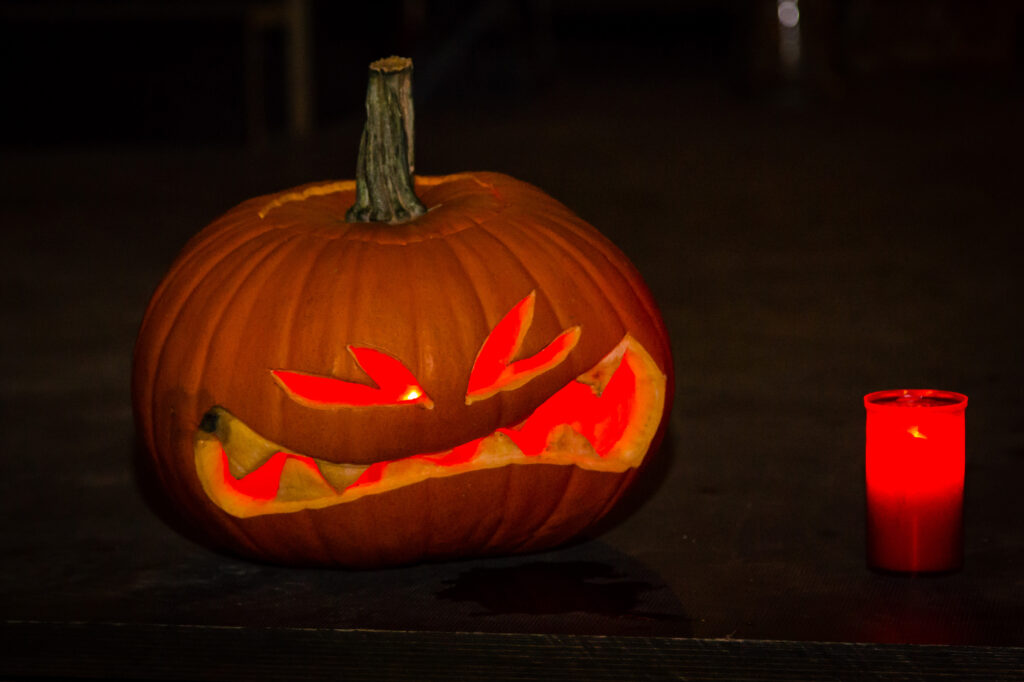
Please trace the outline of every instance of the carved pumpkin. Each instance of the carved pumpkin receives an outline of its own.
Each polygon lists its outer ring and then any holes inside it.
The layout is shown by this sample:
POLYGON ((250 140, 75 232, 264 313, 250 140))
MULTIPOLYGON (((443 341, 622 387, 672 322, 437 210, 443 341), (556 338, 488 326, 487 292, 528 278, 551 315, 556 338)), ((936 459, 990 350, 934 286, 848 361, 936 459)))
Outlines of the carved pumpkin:
MULTIPOLYGON (((422 177, 409 184, 426 211, 404 222, 345 220, 359 208, 363 169, 359 180, 318 183, 246 201, 203 230, 187 244, 152 298, 137 341, 133 385, 137 423, 164 491, 176 509, 219 545, 243 554, 285 563, 378 566, 428 559, 526 551, 550 547, 572 538, 602 517, 620 497, 660 435, 671 398, 672 370, 667 337, 656 306, 635 268, 607 239, 559 203, 531 185, 494 172, 422 177)), ((404 68, 376 70, 386 78, 409 72, 404 68)))

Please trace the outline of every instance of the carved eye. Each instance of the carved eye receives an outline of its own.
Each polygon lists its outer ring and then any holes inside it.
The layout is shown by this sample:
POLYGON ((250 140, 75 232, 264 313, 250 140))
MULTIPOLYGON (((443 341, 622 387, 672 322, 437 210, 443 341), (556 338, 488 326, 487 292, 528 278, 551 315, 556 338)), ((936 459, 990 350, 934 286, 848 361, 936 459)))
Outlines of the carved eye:
POLYGON ((434 405, 411 372, 397 359, 383 352, 371 348, 348 346, 347 348, 359 366, 373 382, 375 386, 346 381, 330 377, 286 370, 270 370, 273 376, 291 398, 307 406, 318 408, 334 408, 348 406, 379 406, 416 404, 431 410, 434 405))
POLYGON ((563 331, 541 351, 530 357, 513 361, 532 323, 537 292, 533 291, 516 305, 495 325, 477 354, 469 379, 466 398, 467 405, 490 397, 501 391, 517 388, 561 363, 569 354, 578 342, 581 331, 578 325, 563 331))

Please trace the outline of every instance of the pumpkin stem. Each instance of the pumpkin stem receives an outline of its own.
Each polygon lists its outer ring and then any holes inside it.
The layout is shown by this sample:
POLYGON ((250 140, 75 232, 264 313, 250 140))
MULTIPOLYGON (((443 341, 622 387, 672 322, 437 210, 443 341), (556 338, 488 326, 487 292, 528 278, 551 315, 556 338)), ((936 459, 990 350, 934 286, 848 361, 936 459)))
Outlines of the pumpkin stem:
POLYGON ((415 195, 412 175, 414 168, 413 139, 412 63, 410 59, 393 56, 373 62, 370 67, 366 99, 367 118, 361 138, 356 171, 356 201, 346 214, 347 222, 374 222, 403 223, 426 213, 426 208, 415 195))

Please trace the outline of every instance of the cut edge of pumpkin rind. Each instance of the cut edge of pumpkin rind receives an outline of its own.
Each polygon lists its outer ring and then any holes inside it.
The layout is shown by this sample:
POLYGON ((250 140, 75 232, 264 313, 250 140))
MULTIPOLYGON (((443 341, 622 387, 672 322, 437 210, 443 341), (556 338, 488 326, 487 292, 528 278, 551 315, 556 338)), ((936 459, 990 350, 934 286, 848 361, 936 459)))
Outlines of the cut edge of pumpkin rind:
MULTIPOLYGON (((667 377, 642 345, 627 335, 622 342, 626 349, 622 356, 622 362, 629 362, 636 378, 636 394, 626 430, 604 455, 578 450, 558 450, 552 438, 542 453, 527 456, 502 433, 496 432, 486 437, 470 460, 452 465, 441 465, 421 454, 387 462, 385 476, 374 482, 347 486, 342 492, 296 500, 258 499, 246 495, 222 482, 225 476, 235 476, 228 469, 229 461, 218 435, 200 430, 196 432, 193 449, 197 476, 208 498, 223 511, 238 518, 320 509, 395 490, 430 479, 445 478, 488 469, 539 464, 574 466, 584 470, 620 473, 640 466, 647 454, 663 418, 667 377)), ((241 421, 233 417, 233 431, 248 431, 264 443, 264 449, 274 449, 288 455, 313 460, 313 458, 288 451, 261 437, 241 421)), ((317 481, 316 488, 323 492, 323 486, 317 481)))

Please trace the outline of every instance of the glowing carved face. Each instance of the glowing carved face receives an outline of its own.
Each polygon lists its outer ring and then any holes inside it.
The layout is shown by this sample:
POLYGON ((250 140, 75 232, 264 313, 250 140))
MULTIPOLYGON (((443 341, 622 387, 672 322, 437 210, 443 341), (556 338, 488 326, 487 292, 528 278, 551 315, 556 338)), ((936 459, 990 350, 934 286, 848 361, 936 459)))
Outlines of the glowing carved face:
MULTIPOLYGON (((620 472, 639 466, 658 430, 666 397, 666 377, 645 348, 628 334, 604 358, 549 397, 529 417, 442 452, 423 453, 371 464, 339 463, 296 452, 264 438, 221 405, 207 411, 194 437, 195 466, 204 491, 217 506, 238 518, 328 507, 431 479, 504 466, 536 464, 570 465, 594 471, 620 472)), ((400 360, 381 350, 350 345, 346 348, 373 385, 287 369, 271 369, 270 376, 291 399, 313 410, 342 410, 368 407, 395 409, 434 409, 429 392, 400 360)), ((465 395, 466 406, 491 398, 502 391, 513 391, 562 363, 573 351, 583 332, 579 326, 565 329, 537 353, 525 358, 517 357, 532 322, 536 296, 532 291, 498 322, 482 344, 471 369, 465 395)))

